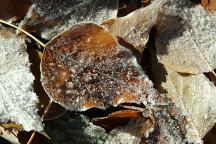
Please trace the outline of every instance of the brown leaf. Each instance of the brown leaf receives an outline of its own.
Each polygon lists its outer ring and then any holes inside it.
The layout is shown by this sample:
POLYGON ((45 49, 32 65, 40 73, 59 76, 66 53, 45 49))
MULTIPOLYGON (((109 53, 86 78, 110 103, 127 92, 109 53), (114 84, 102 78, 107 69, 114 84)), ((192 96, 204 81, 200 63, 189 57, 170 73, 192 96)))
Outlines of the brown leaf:
POLYGON ((216 0, 202 0, 202 5, 209 10, 211 10, 215 11, 216 9, 216 0))
POLYGON ((15 20, 19 20, 21 19, 26 15, 27 11, 31 4, 31 0, 6 0, 2 1, 2 0, 0 2, 0 19, 8 20, 9 19, 13 18, 15 20))
POLYGON ((42 83, 46 91, 50 97, 52 99, 56 102, 71 110, 77 110, 82 111, 94 107, 105 108, 111 105, 116 106, 122 103, 147 103, 148 99, 154 101, 154 99, 157 95, 152 86, 152 84, 137 63, 136 59, 129 50, 117 44, 117 43, 111 35, 101 27, 95 24, 87 23, 89 24, 82 24, 74 26, 72 28, 58 36, 48 43, 45 49, 41 65, 42 73, 42 83))
POLYGON ((216 44, 216 14, 205 9, 200 5, 195 5, 191 2, 187 0, 178 1, 174 0, 166 0, 163 10, 163 12, 159 18, 157 24, 156 47, 159 61, 173 70, 179 72, 196 74, 211 71, 216 68, 216 48, 215 50, 216 44))
POLYGON ((15 129, 7 128, 6 128, 2 126, 0 126, 0 136, 10 142, 14 144, 20 144, 18 140, 17 135, 19 131, 15 129))
MULTIPOLYGON (((31 67, 31 72, 32 72, 35 78, 33 86, 34 88, 34 90, 37 95, 39 99, 39 105, 38 103, 39 112, 38 112, 41 117, 43 115, 47 105, 49 104, 50 99, 44 90, 44 89, 40 81, 41 76, 40 71, 40 67, 41 59, 39 54, 37 50, 36 51, 37 47, 33 47, 32 45, 28 45, 27 51, 29 55, 29 60, 31 64, 30 69, 31 67)), ((52 103, 51 106, 43 119, 44 120, 52 120, 57 118, 63 115, 66 111, 66 109, 55 103, 52 103)))
POLYGON ((100 126, 106 129, 109 129, 110 130, 114 128, 122 125, 126 125, 129 121, 133 119, 137 119, 142 117, 142 112, 140 111, 124 110, 120 111, 118 111, 110 114, 109 116, 100 118, 95 118, 92 120, 93 124, 100 126))

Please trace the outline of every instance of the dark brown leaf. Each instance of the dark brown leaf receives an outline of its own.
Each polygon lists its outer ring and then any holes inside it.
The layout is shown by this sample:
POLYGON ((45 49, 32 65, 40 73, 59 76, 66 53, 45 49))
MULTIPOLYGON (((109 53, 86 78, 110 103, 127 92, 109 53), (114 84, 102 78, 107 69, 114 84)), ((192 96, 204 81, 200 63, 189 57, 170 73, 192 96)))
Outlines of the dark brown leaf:
POLYGON ((27 11, 31 4, 31 0, 2 0, 0 2, 0 18, 6 20, 13 18, 15 20, 19 20, 21 19, 26 15, 27 11))

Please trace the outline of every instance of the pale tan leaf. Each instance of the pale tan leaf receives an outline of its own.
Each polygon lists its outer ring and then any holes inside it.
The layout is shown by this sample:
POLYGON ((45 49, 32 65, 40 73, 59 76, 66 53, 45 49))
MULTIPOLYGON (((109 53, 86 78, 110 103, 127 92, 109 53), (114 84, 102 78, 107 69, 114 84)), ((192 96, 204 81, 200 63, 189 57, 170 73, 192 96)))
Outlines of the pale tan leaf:
POLYGON ((187 140, 200 142, 203 137, 211 128, 214 124, 216 119, 216 89, 214 85, 202 74, 196 75, 192 75, 180 74, 175 72, 168 68, 164 69, 162 65, 154 62, 153 66, 154 66, 153 70, 157 86, 161 91, 166 93, 166 96, 170 98, 177 107, 181 109, 181 113, 185 116, 187 121, 186 132, 186 136, 187 140))
POLYGON ((216 13, 207 10, 200 5, 194 5, 191 1, 185 0, 178 1, 174 0, 166 0, 162 13, 158 20, 157 26, 156 45, 157 52, 159 61, 172 69, 179 72, 190 73, 196 74, 211 71, 216 68, 216 17, 216 13))
POLYGON ((159 11, 161 11, 162 3, 163 5, 163 0, 157 0, 148 6, 137 10, 127 15, 127 16, 114 19, 112 19, 105 21, 102 25, 108 29, 112 34, 113 36, 117 36, 123 38, 128 42, 138 49, 141 53, 143 50, 143 45, 144 47, 147 42, 149 37, 150 29, 155 25, 158 15, 159 11))
POLYGON ((2 126, 0 126, 0 136, 13 144, 20 144, 18 139, 17 136, 19 131, 14 129, 10 129, 10 130, 6 128, 5 128, 2 126))
POLYGON ((119 127, 115 129, 110 132, 108 137, 105 142, 105 144, 122 144, 120 143, 129 144, 140 144, 142 140, 142 137, 144 137, 150 133, 154 130, 154 122, 149 119, 143 118, 139 118, 137 119, 133 119, 125 126, 119 127))

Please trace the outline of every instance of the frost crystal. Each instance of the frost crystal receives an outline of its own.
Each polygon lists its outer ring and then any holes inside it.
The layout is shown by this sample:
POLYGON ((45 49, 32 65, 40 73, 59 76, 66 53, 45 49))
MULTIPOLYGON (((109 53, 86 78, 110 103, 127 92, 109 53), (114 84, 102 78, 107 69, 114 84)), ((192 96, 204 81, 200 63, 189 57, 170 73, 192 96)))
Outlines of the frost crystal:
POLYGON ((42 122, 40 118, 37 114, 37 107, 38 99, 36 95, 32 89, 32 84, 35 77, 30 73, 28 55, 26 52, 25 42, 22 38, 18 38, 15 34, 12 33, 7 30, 2 30, 1 28, 0 33, 0 90, 0 122, 6 122, 10 121, 15 122, 18 124, 21 124, 26 131, 35 130, 39 131, 43 130, 42 122))
POLYGON ((20 26, 21 27, 29 27, 27 26, 34 27, 40 31, 43 38, 50 39, 52 38, 63 31, 67 30, 69 28, 73 25, 82 22, 93 22, 99 24, 106 19, 113 18, 117 16, 118 1, 116 0, 105 0, 107 1, 101 0, 51 0, 53 1, 47 0, 37 0, 32 6, 29 10, 27 15, 26 17, 20 26))

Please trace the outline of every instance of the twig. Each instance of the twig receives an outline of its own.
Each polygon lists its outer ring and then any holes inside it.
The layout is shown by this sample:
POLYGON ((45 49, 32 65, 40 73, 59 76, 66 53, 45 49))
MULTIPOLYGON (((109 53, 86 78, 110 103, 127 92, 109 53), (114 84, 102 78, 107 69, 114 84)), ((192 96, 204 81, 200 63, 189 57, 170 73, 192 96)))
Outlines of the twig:
POLYGON ((2 23, 12 27, 22 32, 27 35, 35 41, 45 48, 46 46, 46 44, 45 44, 38 39, 34 36, 28 32, 16 26, 1 19, 0 18, 0 23, 2 23))
POLYGON ((53 100, 50 99, 49 103, 46 107, 44 111, 42 116, 41 116, 43 120, 49 110, 49 107, 50 109, 52 102, 53 104, 53 100))
POLYGON ((36 131, 33 131, 33 132, 27 143, 27 144, 31 144, 36 133, 36 131))

